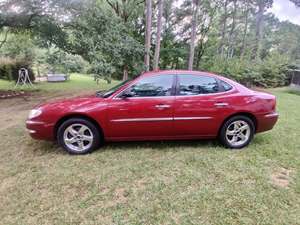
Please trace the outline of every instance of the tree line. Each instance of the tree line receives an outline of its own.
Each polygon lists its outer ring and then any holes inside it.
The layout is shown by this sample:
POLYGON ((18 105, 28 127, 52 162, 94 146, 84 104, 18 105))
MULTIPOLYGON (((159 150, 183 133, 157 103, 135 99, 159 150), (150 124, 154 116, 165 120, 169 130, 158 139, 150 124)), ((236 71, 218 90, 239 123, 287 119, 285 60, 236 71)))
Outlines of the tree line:
MULTIPOLYGON (((219 73, 247 84, 270 86, 279 86, 288 83, 287 70, 300 65, 300 27, 287 21, 281 22, 269 11, 273 4, 273 0, 144 0, 8 0, 0 1, 0 52, 3 57, 15 57, 17 50, 12 51, 9 42, 20 40, 20 36, 26 36, 26 42, 30 42, 37 50, 29 56, 23 54, 25 58, 30 59, 37 68, 46 63, 52 65, 59 64, 78 69, 80 66, 69 65, 65 62, 74 62, 88 66, 86 72, 108 79, 126 79, 146 70, 173 69, 205 70, 219 73)), ((300 0, 291 0, 296 7, 300 6, 300 0)), ((20 44, 20 52, 24 52, 24 46, 20 44)))

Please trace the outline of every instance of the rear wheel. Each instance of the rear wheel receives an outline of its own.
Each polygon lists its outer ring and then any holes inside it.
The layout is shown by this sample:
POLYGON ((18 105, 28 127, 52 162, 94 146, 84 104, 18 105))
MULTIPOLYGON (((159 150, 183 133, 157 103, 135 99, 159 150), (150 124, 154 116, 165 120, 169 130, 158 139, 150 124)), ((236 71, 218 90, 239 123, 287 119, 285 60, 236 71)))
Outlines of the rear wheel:
POLYGON ((240 149, 246 146, 250 143, 253 138, 255 130, 255 126, 253 122, 250 118, 246 116, 241 115, 239 116, 235 116, 226 121, 223 125, 221 129, 219 138, 223 145, 224 145, 229 148, 236 149, 240 149))
POLYGON ((96 149, 100 145, 101 139, 100 133, 95 125, 89 121, 85 119, 77 118, 73 118, 64 122, 59 128, 57 134, 57 138, 58 142, 65 150, 71 154, 85 154, 90 152, 96 149))

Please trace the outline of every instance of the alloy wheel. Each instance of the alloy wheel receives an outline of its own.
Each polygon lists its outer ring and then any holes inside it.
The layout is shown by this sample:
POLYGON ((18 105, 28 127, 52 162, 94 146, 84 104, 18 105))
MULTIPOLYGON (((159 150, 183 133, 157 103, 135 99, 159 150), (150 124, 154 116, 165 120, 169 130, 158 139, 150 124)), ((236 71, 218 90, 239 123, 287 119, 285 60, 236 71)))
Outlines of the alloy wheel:
POLYGON ((249 124, 245 121, 241 120, 238 120, 233 122, 227 127, 226 132, 226 140, 234 147, 240 146, 245 144, 249 139, 251 134, 251 129, 249 124))
POLYGON ((66 146, 72 150, 78 152, 82 152, 88 149, 92 146, 94 138, 94 136, 90 128, 83 124, 77 123, 73 124, 72 124, 66 128, 63 135, 63 139, 66 146))

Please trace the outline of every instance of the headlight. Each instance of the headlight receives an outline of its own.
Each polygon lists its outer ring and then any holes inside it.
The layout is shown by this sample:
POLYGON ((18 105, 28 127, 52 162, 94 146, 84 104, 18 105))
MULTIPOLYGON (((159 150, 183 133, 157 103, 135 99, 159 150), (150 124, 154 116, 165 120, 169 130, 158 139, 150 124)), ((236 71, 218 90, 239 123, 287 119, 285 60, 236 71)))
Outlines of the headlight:
POLYGON ((39 109, 35 109, 31 110, 29 114, 28 119, 31 119, 39 116, 40 114, 41 116, 42 111, 39 109))

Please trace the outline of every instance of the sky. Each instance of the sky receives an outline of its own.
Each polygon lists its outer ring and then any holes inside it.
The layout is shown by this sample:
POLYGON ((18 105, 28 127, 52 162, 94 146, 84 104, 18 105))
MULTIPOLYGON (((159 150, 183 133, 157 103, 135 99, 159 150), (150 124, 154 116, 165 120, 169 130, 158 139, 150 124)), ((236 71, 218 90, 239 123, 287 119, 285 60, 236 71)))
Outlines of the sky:
POLYGON ((284 21, 287 20, 295 24, 296 24, 300 25, 300 8, 297 8, 293 3, 288 0, 274 0, 274 2, 273 6, 269 11, 273 13, 278 17, 280 21, 284 21))

